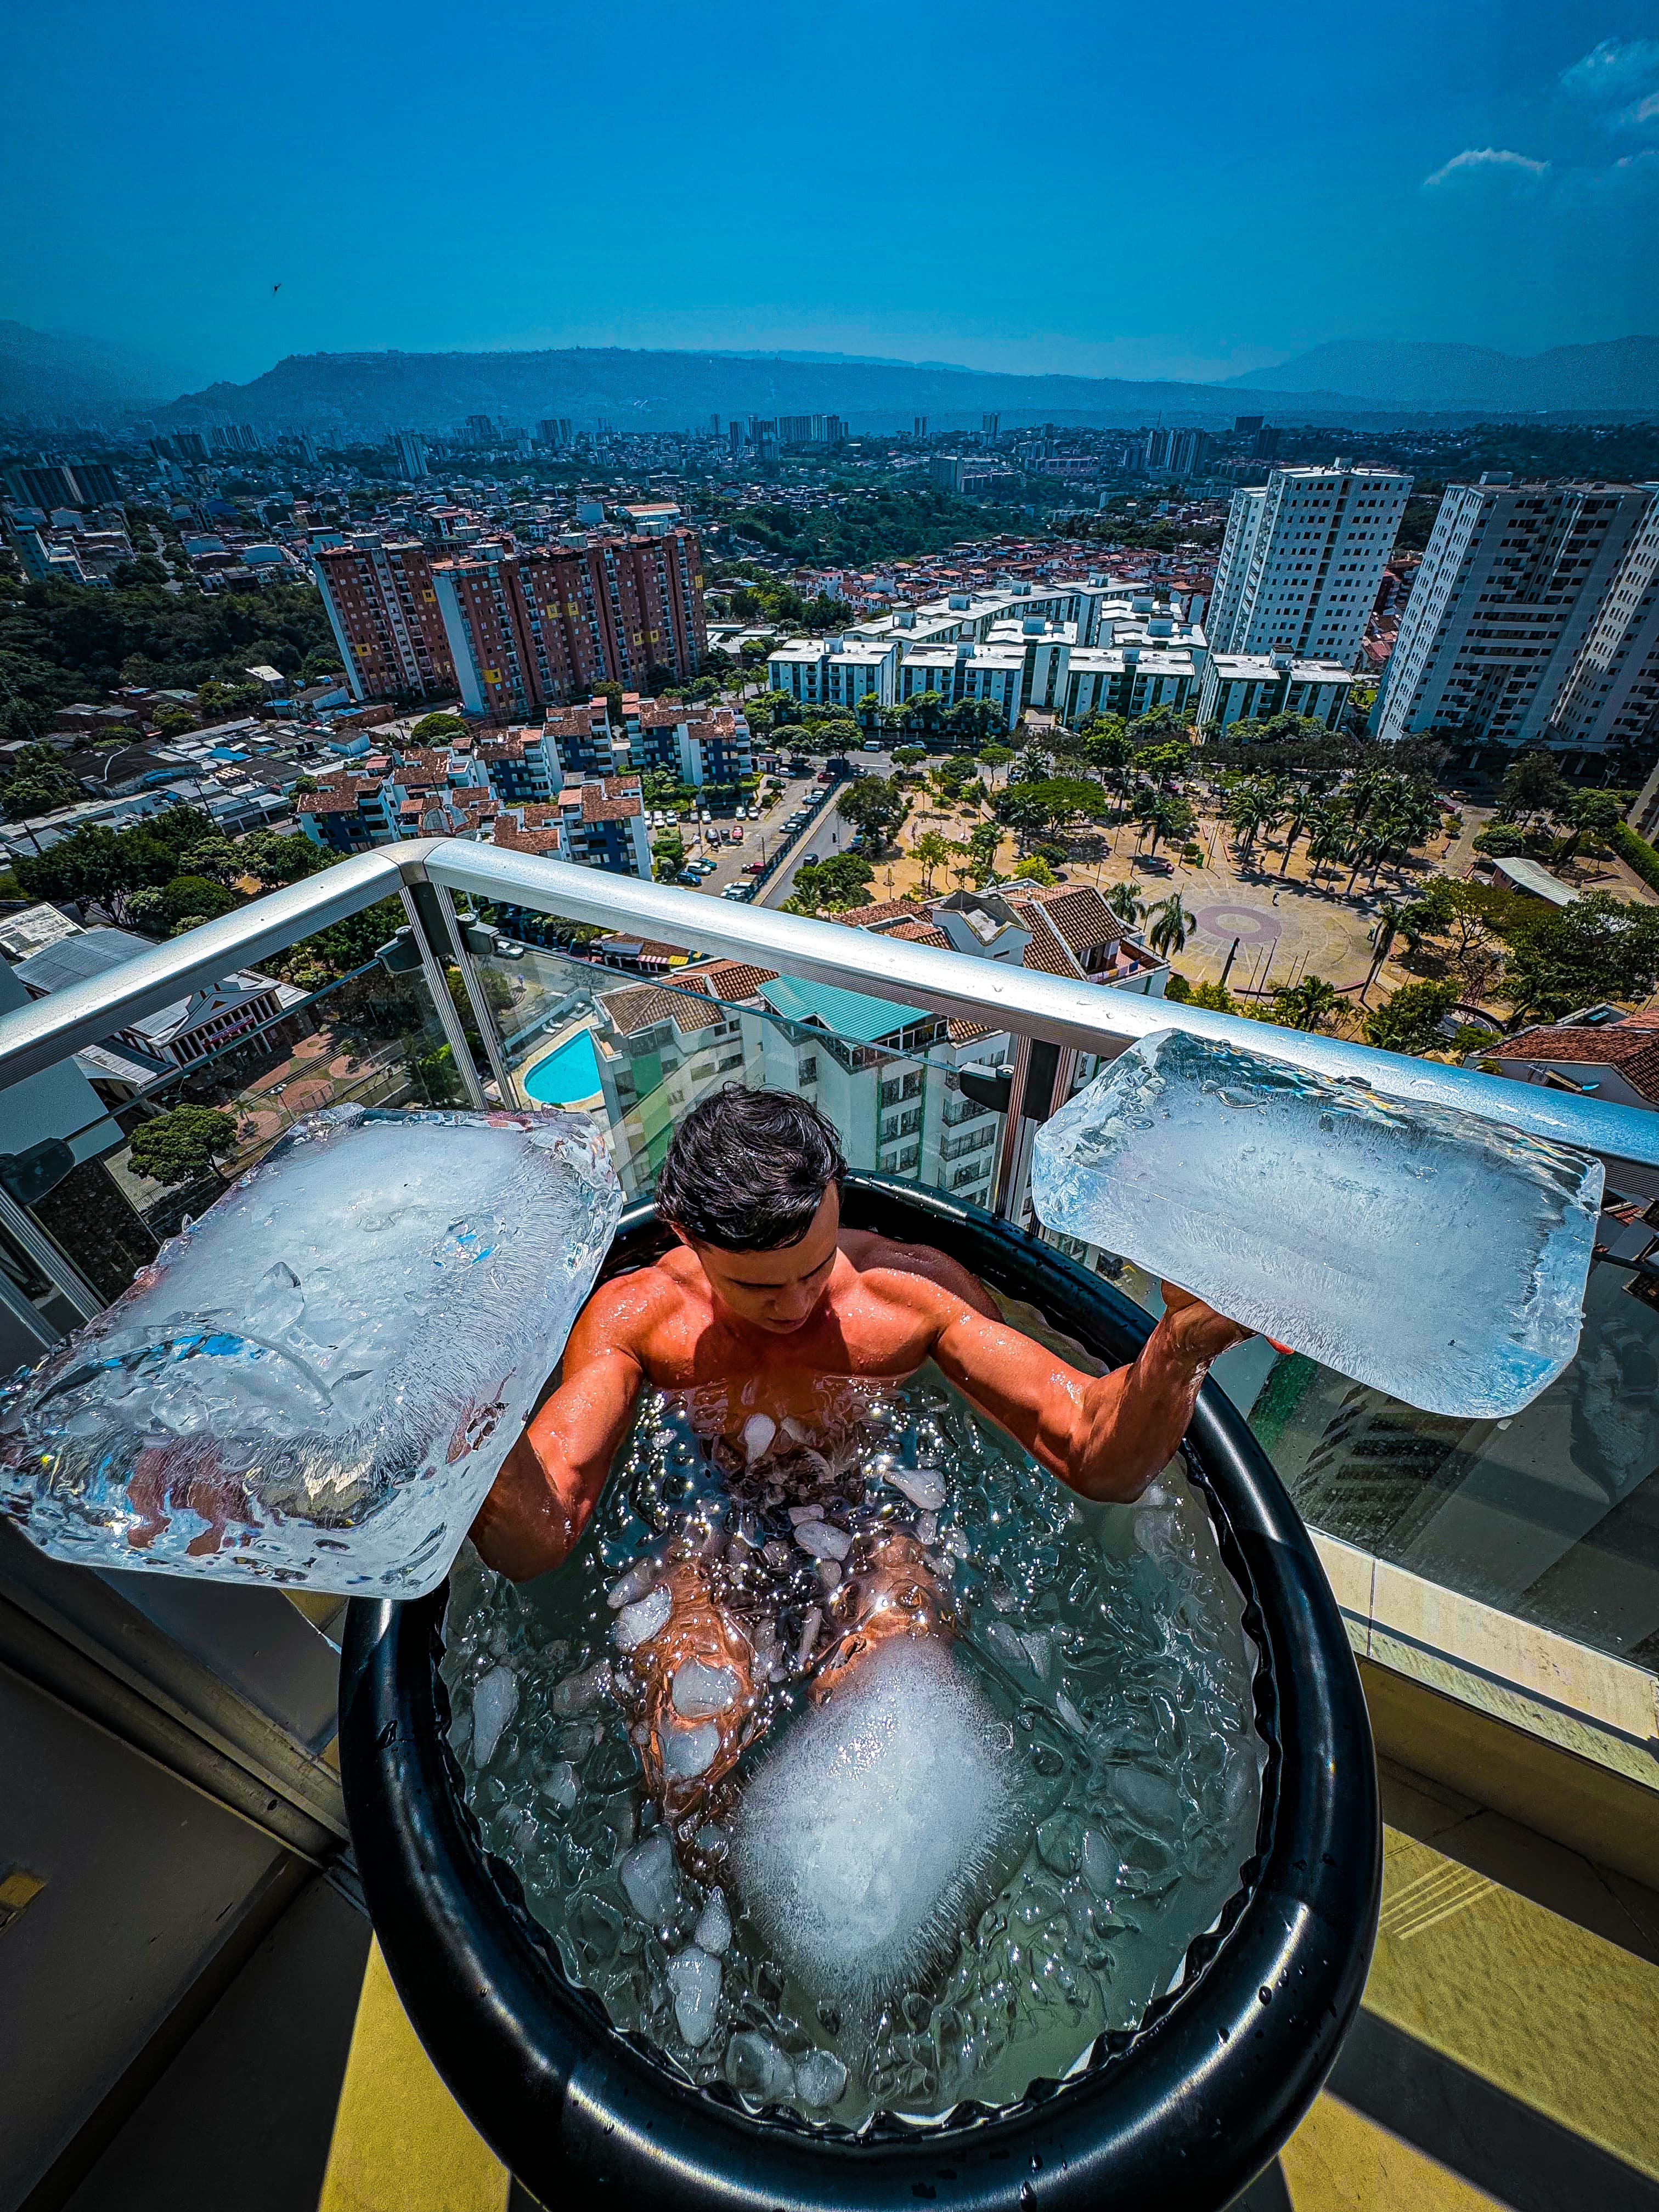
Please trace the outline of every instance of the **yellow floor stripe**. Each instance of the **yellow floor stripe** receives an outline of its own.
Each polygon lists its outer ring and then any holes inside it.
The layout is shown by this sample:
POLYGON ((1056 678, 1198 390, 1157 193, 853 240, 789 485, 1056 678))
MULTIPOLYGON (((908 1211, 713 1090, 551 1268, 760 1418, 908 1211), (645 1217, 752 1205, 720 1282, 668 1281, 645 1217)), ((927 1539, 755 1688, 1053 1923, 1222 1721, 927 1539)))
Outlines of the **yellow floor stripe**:
POLYGON ((1295 2212, 1502 2212, 1498 2202, 1327 2093, 1318 2099, 1280 2154, 1280 2168, 1295 2212))
POLYGON ((438 2077, 408 2021, 376 1944, 371 1946, 318 2212, 506 2212, 510 2181, 506 2170, 487 2148, 438 2077))
POLYGON ((1659 2176, 1659 2112, 1651 2095, 1652 2054, 1659 2045, 1659 1968, 1510 1890, 1454 1865, 1429 1846, 1392 1829, 1386 1830, 1384 1900, 1377 1947, 1364 1997, 1366 2008, 1570 2130, 1648 2172, 1659 2176))

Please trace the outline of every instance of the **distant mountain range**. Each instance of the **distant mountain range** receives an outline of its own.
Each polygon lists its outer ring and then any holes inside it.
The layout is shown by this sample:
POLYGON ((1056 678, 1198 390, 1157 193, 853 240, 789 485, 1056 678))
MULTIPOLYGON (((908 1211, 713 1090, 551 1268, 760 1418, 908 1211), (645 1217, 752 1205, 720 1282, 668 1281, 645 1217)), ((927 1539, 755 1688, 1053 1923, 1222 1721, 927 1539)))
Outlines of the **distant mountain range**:
POLYGON ((164 404, 190 388, 195 377, 182 366, 93 338, 71 333, 39 331, 15 321, 0 320, 0 420, 81 422, 164 404))
POLYGON ((923 415, 934 430, 978 429, 982 415, 999 414, 1006 425, 1227 427, 1243 409, 1283 422, 1378 429, 1439 416, 1462 417, 1523 413, 1659 418, 1659 338, 1633 337, 1519 356, 1467 346, 1347 340, 1319 346, 1282 364, 1215 383, 997 374, 948 364, 815 353, 568 349, 545 351, 325 353, 288 357, 246 384, 219 382, 190 392, 186 371, 94 341, 0 323, 0 421, 44 425, 149 414, 161 428, 243 422, 268 433, 296 427, 375 436, 397 428, 448 430, 475 413, 528 427, 543 416, 568 416, 575 424, 671 430, 707 424, 711 416, 839 414, 855 431, 892 432, 923 415))
POLYGON ((1597 343, 1557 347, 1531 356, 1515 356, 1470 345, 1344 339, 1321 345, 1277 365, 1226 380, 1226 388, 1254 392, 1345 393, 1370 401, 1430 411, 1468 410, 1504 413, 1542 410, 1652 413, 1659 410, 1659 337, 1631 337, 1597 343))

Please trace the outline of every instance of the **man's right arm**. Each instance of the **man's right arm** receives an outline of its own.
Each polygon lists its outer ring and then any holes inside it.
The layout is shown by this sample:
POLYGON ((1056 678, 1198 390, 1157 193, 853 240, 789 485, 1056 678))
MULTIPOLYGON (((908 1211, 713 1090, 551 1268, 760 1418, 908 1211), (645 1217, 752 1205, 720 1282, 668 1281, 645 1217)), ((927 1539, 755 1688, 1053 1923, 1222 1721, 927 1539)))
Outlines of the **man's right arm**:
POLYGON ((565 1352, 563 1379, 507 1455, 470 1532, 484 1563, 516 1582, 525 1582, 561 1564, 575 1547, 596 1504, 617 1449, 627 1431, 644 1375, 642 1342, 659 1297, 637 1275, 605 1285, 589 1300, 573 1328, 565 1352))

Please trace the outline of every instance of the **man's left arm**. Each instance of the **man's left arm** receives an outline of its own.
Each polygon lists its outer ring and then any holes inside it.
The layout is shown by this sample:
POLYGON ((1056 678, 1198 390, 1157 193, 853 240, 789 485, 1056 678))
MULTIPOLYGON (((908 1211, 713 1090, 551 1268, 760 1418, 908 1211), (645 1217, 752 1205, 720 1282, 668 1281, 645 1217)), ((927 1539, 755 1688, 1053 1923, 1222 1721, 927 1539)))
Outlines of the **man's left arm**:
POLYGON ((940 1368, 969 1398, 1068 1486, 1092 1499, 1128 1502, 1139 1497, 1174 1455, 1211 1363, 1221 1352, 1251 1334, 1188 1292, 1165 1284, 1166 1310, 1135 1362, 1097 1378, 1088 1378, 1020 1333, 954 1300, 933 1349, 940 1368))

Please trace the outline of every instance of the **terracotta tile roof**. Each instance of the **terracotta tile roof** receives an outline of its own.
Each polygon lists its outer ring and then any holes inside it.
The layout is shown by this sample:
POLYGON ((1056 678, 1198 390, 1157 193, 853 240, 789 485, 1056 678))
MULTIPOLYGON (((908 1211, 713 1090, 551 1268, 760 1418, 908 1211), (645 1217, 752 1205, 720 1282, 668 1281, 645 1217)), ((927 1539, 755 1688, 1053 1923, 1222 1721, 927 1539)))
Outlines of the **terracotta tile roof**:
POLYGON ((560 848, 560 832, 556 829, 541 829, 525 831, 512 825, 511 818, 497 815, 493 824, 493 842, 497 847, 527 854, 558 856, 560 848))
POLYGON ((884 925, 904 921, 930 921, 931 918, 926 906, 912 899, 898 898, 848 909, 836 915, 835 919, 848 927, 879 932, 884 925))
POLYGON ((581 812, 584 823, 635 818, 643 814, 643 804, 638 785, 627 786, 619 779, 606 779, 602 785, 594 782, 581 786, 581 812))
POLYGON ((682 980, 685 987, 725 1000, 742 1000, 756 996, 762 983, 775 980, 777 971, 729 959, 715 961, 685 971, 682 980))
POLYGON ((890 937, 931 945, 948 950, 951 949, 950 939, 936 924, 906 920, 881 933, 890 937))
POLYGON ((641 705, 637 718, 641 729, 672 727, 691 720, 696 710, 685 703, 650 702, 641 705))
POLYGON ((315 793, 295 794, 295 812, 319 815, 357 811, 361 801, 379 793, 382 787, 377 780, 366 778, 344 778, 329 788, 315 793))
POLYGON ((720 1024, 725 1018, 722 1009, 711 1001, 699 1000, 699 994, 647 983, 601 994, 601 1001, 616 1028, 630 1036, 666 1020, 672 1022, 684 1034, 720 1024))
POLYGON ((1028 969, 1077 980, 1085 973, 1081 965, 1042 907, 1030 899, 1005 898, 1010 911, 1032 933, 1022 956, 1022 966, 1028 969))
POLYGON ((524 802, 514 809, 520 817, 523 829, 529 830, 558 823, 562 810, 558 805, 539 802, 524 802))
POLYGON ((946 1021, 946 1035, 951 1042, 957 1044, 970 1042, 995 1033, 986 1025, 952 1018, 946 1021))
POLYGON ((1032 888, 1025 896, 1041 907, 1071 949, 1079 955, 1097 945, 1115 944, 1127 934, 1124 925, 1110 908, 1102 893, 1092 885, 1063 885, 1032 888))
POLYGON ((593 717, 592 710, 587 706, 580 706, 558 712, 549 712, 545 718, 544 727, 556 738, 592 735, 593 717))
POLYGON ((1659 1018, 1638 1017, 1601 1027, 1576 1025, 1538 1027, 1502 1040, 1492 1055, 1499 1060, 1612 1065, 1640 1095, 1659 1106, 1659 1018))

